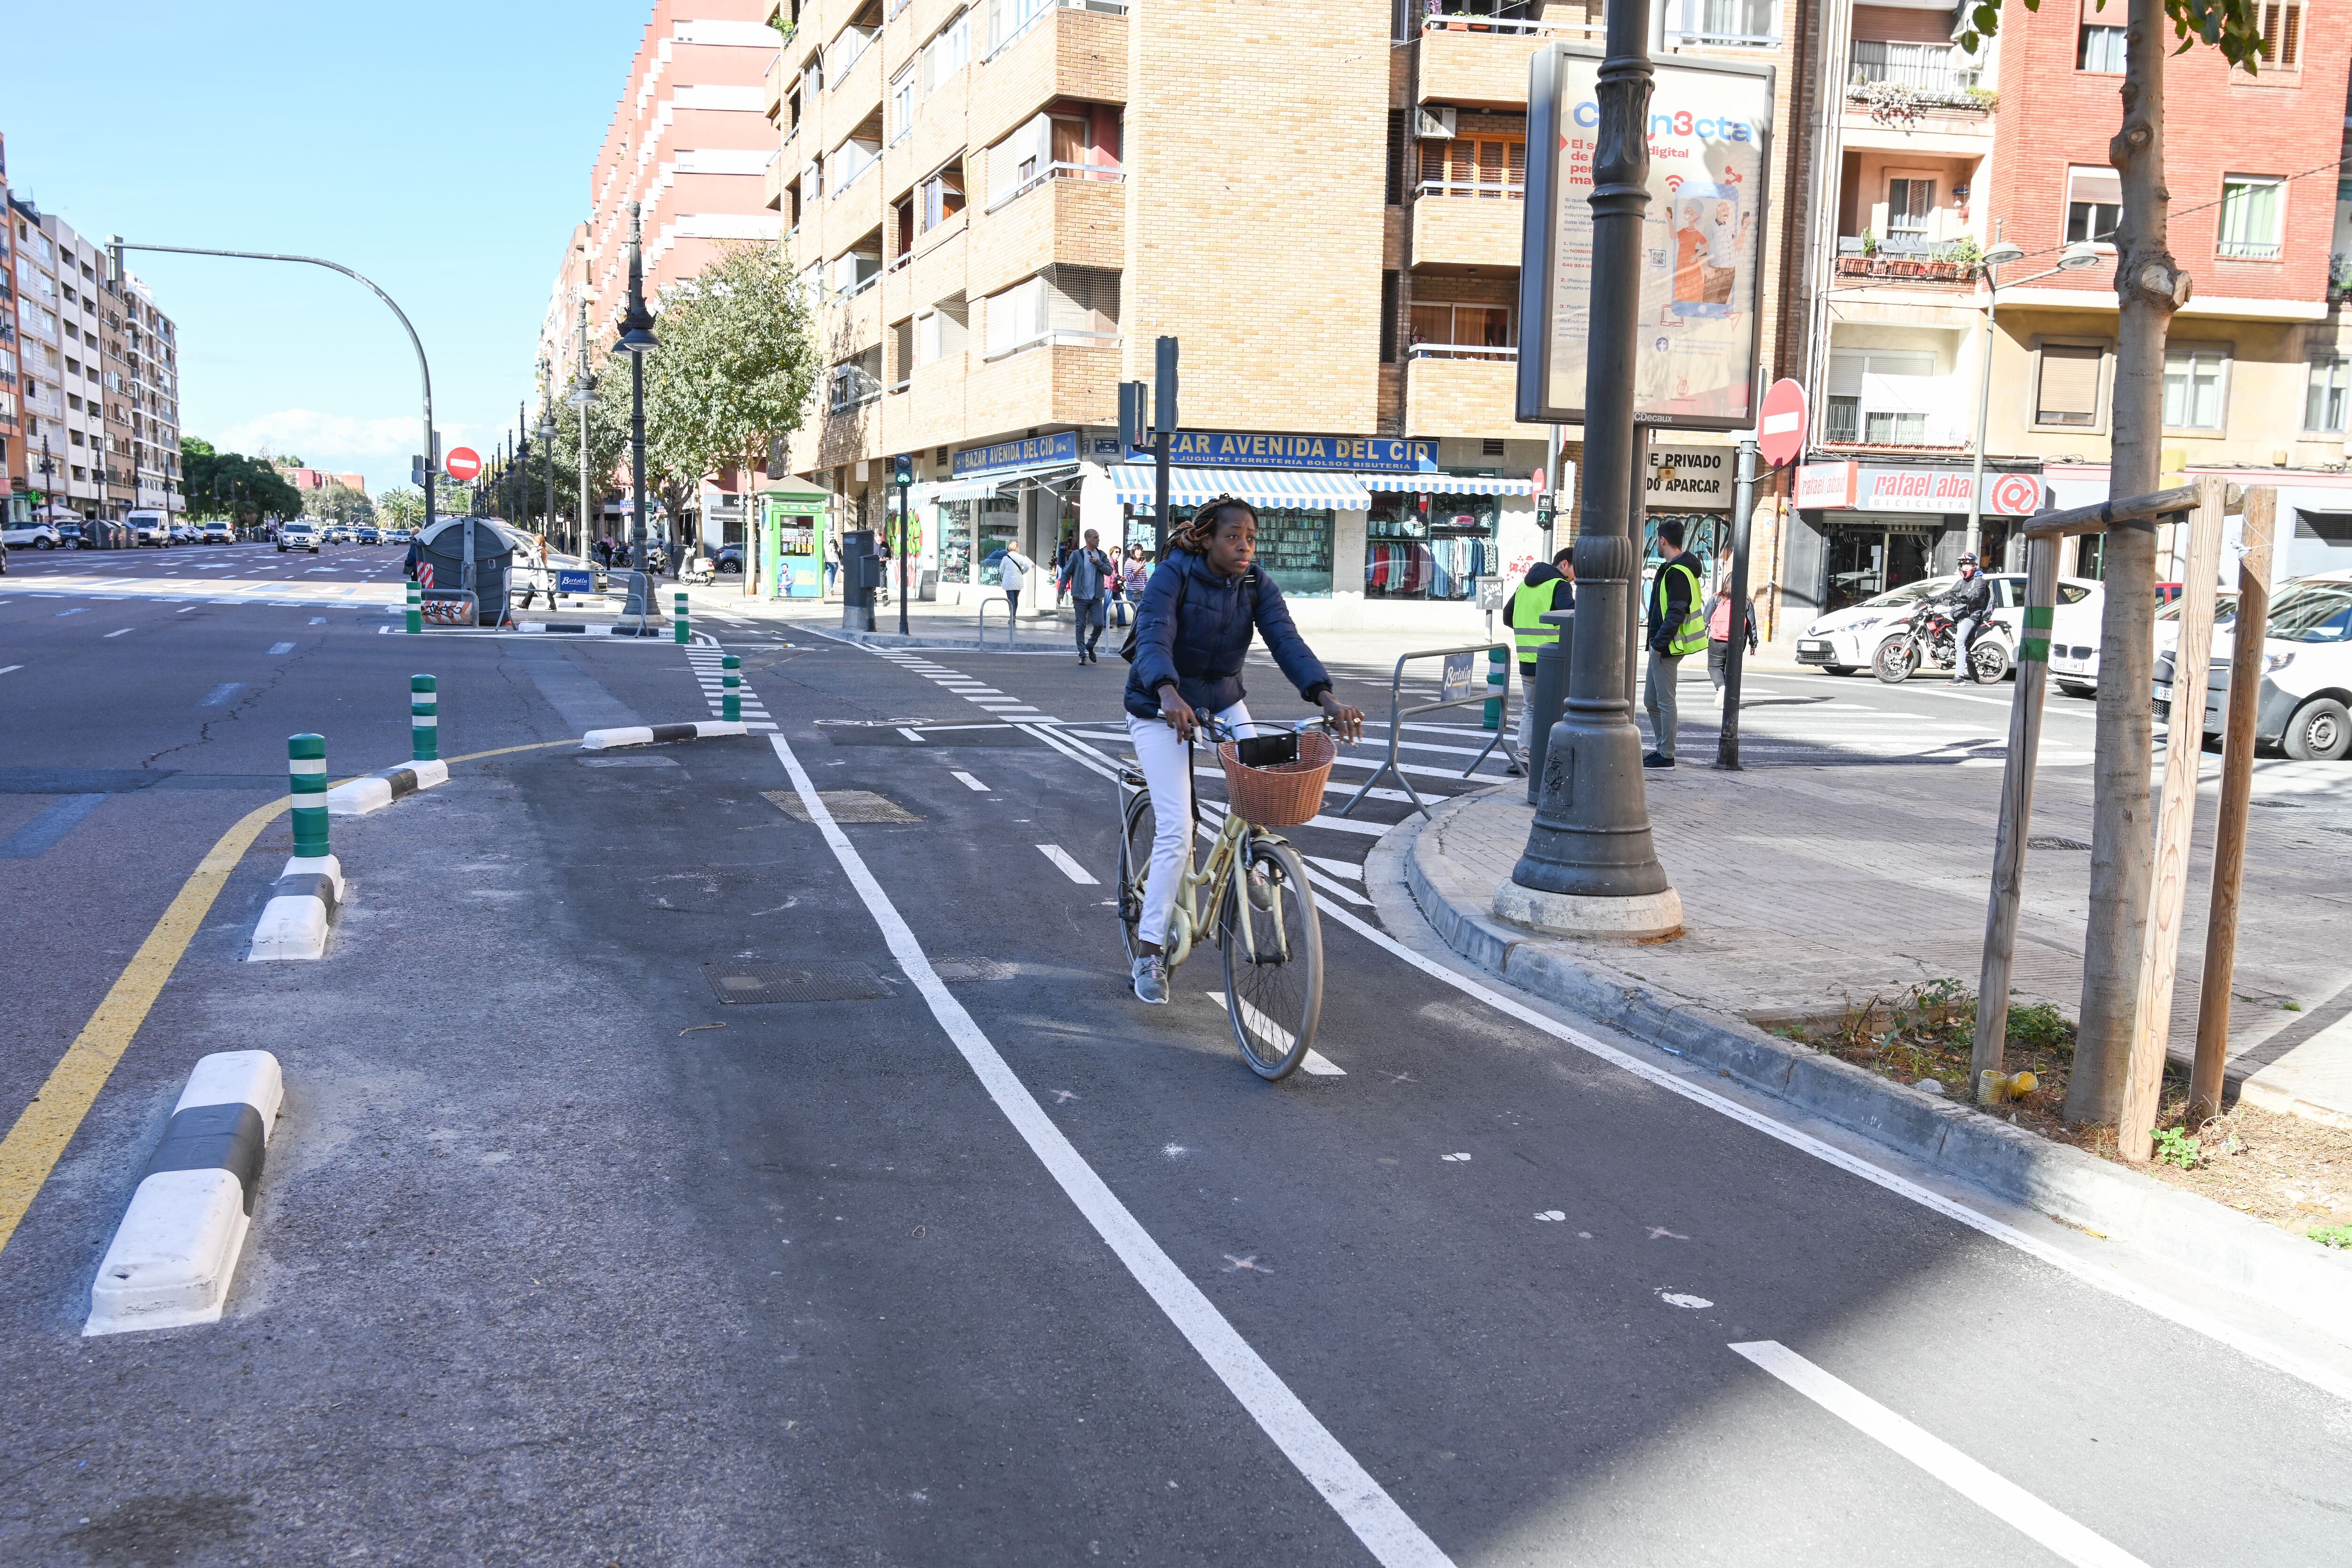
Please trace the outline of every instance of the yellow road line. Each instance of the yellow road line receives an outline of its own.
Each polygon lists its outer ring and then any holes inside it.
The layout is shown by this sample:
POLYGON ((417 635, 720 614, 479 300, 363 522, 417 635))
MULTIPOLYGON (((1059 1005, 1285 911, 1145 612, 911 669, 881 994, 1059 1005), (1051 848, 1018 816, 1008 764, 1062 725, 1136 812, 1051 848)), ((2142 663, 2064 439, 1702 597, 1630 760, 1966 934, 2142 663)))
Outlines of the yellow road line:
MULTIPOLYGON (((223 888, 261 831, 289 806, 283 796, 248 813, 218 839, 186 881, 0 1144, 0 1252, 5 1248, 134 1037, 223 888)), ((458 763, 535 749, 578 744, 576 739, 495 749, 448 759, 458 763)))
POLYGON ((5 1247, 135 1035, 226 881, 261 830, 289 807, 284 796, 248 813, 219 838, 182 888, 0 1145, 0 1250, 5 1247))

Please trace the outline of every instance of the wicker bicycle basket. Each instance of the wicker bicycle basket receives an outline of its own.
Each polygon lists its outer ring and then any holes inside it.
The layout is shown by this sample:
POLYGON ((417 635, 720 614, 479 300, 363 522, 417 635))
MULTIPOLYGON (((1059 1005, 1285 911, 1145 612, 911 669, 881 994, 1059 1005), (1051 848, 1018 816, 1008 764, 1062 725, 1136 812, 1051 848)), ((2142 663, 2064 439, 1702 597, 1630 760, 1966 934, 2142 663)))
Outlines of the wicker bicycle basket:
POLYGON ((1221 742, 1216 750, 1226 778, 1230 808, 1253 824, 1272 829, 1305 824, 1318 813, 1325 787, 1336 756, 1336 745, 1330 735, 1320 730, 1307 730, 1300 734, 1298 760, 1269 767, 1252 767, 1240 763, 1236 742, 1221 742))

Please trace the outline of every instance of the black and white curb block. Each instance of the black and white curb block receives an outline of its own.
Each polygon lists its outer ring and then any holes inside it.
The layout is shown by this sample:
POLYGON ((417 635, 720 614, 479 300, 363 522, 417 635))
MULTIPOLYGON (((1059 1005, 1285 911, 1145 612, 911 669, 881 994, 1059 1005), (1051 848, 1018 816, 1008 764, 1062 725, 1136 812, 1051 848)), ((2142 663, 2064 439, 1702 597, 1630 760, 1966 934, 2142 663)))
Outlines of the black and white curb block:
POLYGON ((282 1076, 278 1059, 265 1050, 208 1054, 198 1061, 96 1275, 84 1336, 208 1323, 218 1320, 247 1237, 267 1144, 282 1100, 282 1076))
POLYGON ((668 638, 671 635, 670 626, 648 619, 646 625, 546 622, 521 622, 517 628, 524 633, 538 634, 668 638))
POLYGON ((710 721, 678 724, 626 727, 589 731, 582 739, 583 748, 592 750, 724 737, 741 737, 750 733, 745 723, 710 721))
POLYGON ((247 957, 248 962, 281 960, 315 960, 323 957, 330 923, 344 895, 344 881, 338 858, 331 854, 317 858, 290 857, 271 890, 271 895, 256 926, 247 957))
POLYGON ((446 762, 427 761, 404 764, 346 782, 327 791, 327 808, 331 816, 352 816, 373 813, 410 794, 447 783, 448 772, 446 762))

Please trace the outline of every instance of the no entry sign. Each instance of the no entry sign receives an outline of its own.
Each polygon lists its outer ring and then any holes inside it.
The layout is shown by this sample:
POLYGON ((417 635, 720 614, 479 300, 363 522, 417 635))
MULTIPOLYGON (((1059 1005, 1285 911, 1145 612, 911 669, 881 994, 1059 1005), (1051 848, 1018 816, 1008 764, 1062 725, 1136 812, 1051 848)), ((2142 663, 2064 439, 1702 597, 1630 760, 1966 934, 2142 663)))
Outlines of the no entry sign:
POLYGON ((1801 453, 1806 438, 1807 402, 1801 384, 1785 377, 1770 385, 1762 399, 1758 431, 1758 447, 1766 463, 1777 468, 1793 462, 1801 453))
POLYGON ((445 467, 449 477, 460 482, 467 482, 477 479, 481 471, 482 464, 478 454, 470 448, 459 447, 452 449, 446 454, 445 467))

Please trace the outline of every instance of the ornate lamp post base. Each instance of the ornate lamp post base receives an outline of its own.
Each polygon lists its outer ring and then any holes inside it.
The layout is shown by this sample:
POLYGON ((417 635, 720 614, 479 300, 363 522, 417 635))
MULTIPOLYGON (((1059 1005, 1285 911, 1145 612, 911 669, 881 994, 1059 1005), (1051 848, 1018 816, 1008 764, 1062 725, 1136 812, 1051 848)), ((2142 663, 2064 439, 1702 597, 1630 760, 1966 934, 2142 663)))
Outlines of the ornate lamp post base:
POLYGON ((1550 935, 1632 941, 1657 939, 1679 934, 1683 926, 1683 910, 1678 893, 1670 888, 1661 892, 1629 896, 1601 896, 1551 893, 1507 880, 1499 887, 1489 907, 1497 920, 1550 935))

